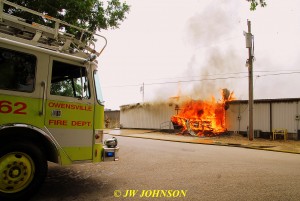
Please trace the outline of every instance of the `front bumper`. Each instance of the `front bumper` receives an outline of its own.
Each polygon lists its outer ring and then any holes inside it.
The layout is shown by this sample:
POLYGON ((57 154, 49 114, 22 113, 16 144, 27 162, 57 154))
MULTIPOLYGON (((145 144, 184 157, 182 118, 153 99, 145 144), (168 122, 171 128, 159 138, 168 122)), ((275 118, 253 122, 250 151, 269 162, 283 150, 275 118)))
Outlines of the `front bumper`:
POLYGON ((102 161, 118 161, 119 159, 119 155, 118 153, 120 148, 118 147, 110 148, 106 146, 103 147, 102 157, 102 161))

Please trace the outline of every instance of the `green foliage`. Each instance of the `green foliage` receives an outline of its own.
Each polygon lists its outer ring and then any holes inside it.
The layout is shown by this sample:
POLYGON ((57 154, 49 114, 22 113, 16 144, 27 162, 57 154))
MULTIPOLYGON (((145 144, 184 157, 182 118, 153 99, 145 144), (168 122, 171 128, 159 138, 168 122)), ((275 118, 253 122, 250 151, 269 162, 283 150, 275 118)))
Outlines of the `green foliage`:
POLYGON ((64 80, 66 81, 62 81, 57 83, 53 83, 51 84, 51 88, 50 92, 51 94, 65 96, 74 97, 73 89, 71 84, 71 80, 64 80))
MULTIPOLYGON (((46 14, 64 21, 70 24, 78 26, 93 32, 94 31, 102 29, 117 28, 119 27, 120 23, 126 19, 126 14, 129 13, 130 6, 125 3, 122 3, 118 0, 108 0, 107 4, 102 1, 98 0, 8 0, 12 2, 42 13, 46 14)), ((28 13, 21 12, 20 10, 10 7, 4 7, 5 11, 34 22, 45 24, 49 24, 52 23, 40 17, 34 16, 28 13)))
POLYGON ((72 97, 77 97, 81 95, 82 88, 81 85, 75 82, 73 83, 71 79, 67 79, 69 80, 64 80, 59 82, 53 83, 51 85, 50 93, 56 95, 72 97), (73 87, 74 85, 75 89, 73 87))
POLYGON ((265 0, 248 0, 246 1, 250 2, 250 10, 252 11, 256 10, 257 6, 260 5, 262 7, 268 6, 267 5, 265 0))

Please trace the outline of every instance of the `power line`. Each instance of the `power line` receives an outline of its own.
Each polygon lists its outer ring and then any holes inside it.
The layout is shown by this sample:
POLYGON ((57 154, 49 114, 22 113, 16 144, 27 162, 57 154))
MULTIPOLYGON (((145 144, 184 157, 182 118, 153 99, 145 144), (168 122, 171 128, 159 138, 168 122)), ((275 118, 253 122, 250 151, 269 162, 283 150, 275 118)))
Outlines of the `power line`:
POLYGON ((152 85, 167 84, 172 84, 180 82, 180 83, 193 82, 211 81, 219 80, 234 79, 246 78, 248 76, 241 76, 239 77, 225 77, 213 78, 209 78, 194 80, 189 80, 173 81, 167 82, 153 83, 149 83, 144 85, 152 85))
POLYGON ((299 74, 300 74, 300 72, 298 71, 296 72, 289 72, 283 73, 285 72, 281 73, 272 73, 268 74, 256 75, 259 77, 273 76, 284 75, 299 74))
MULTIPOLYGON (((210 81, 222 80, 233 79, 241 79, 249 77, 247 76, 249 75, 245 76, 236 76, 220 77, 214 78, 194 79, 184 80, 170 81, 160 82, 144 83, 145 86, 158 85, 172 84, 183 83, 197 82, 210 81)), ((276 73, 260 74, 256 75, 257 78, 261 77, 274 76, 283 75, 300 74, 300 71, 295 71, 293 72, 286 72, 276 73)), ((107 88, 113 88, 130 87, 134 87, 141 86, 141 84, 129 84, 125 85, 124 83, 124 85, 104 86, 102 87, 107 88)), ((203 76, 213 76, 220 75, 239 74, 243 74, 248 72, 237 72, 235 73, 230 73, 218 74, 200 75, 203 76)), ((256 72, 273 72, 271 71, 253 71, 256 72)), ((174 78, 172 79, 184 78, 186 77, 176 77, 178 78, 174 78)), ((198 76, 191 76, 194 77, 200 77, 198 76)), ((169 78, 167 79, 171 79, 173 78, 169 78)))
MULTIPOLYGON (((176 84, 180 82, 181 83, 194 82, 211 81, 219 80, 234 79, 238 79, 245 78, 248 76, 241 76, 237 77, 225 77, 213 78, 209 78, 193 80, 186 80, 170 81, 163 82, 149 83, 144 83, 145 87, 147 84, 148 86, 151 85, 155 85, 172 84, 176 84)), ((141 86, 141 84, 132 84, 130 85, 119 85, 111 86, 107 86, 107 88, 110 87, 126 87, 141 86)))

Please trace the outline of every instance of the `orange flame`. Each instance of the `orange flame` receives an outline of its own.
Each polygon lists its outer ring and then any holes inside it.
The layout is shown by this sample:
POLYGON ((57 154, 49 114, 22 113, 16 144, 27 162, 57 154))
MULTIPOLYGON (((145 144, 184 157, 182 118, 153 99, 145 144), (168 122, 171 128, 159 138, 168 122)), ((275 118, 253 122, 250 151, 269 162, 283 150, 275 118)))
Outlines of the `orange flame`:
POLYGON ((225 111, 228 107, 227 101, 232 100, 233 98, 233 93, 231 93, 226 89, 222 89, 222 98, 221 102, 217 102, 213 96, 210 101, 194 100, 189 100, 183 103, 179 110, 178 114, 171 117, 173 124, 181 127, 183 133, 187 131, 189 134, 197 136, 216 135, 222 133, 226 131, 225 118, 225 111))

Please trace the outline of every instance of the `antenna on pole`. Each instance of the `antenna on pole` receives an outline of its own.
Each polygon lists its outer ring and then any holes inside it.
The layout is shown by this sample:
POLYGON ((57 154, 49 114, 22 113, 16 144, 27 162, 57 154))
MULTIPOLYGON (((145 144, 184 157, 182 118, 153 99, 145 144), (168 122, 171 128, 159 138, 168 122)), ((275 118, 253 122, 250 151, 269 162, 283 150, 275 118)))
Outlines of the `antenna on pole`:
POLYGON ((143 81, 141 88, 140 86, 140 91, 142 94, 142 101, 144 104, 144 83, 143 81))

